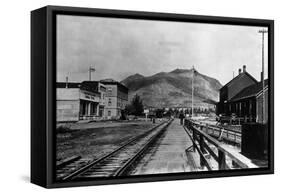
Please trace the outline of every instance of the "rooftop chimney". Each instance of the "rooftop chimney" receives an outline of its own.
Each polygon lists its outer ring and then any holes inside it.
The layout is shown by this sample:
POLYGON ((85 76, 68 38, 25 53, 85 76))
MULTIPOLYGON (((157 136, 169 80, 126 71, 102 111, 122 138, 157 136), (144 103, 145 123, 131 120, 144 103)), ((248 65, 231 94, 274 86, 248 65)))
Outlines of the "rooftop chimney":
POLYGON ((241 74, 241 68, 239 68, 238 73, 239 74, 241 74))
POLYGON ((243 65, 243 72, 246 72, 246 65, 243 65))

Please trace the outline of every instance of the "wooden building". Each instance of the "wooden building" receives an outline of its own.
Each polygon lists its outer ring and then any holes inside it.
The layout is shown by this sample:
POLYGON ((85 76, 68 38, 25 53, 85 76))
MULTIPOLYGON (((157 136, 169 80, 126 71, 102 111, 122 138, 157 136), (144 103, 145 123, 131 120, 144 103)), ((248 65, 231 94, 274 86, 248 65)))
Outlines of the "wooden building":
POLYGON ((246 70, 246 66, 243 66, 243 73, 239 69, 239 74, 224 86, 220 90, 220 100, 217 106, 217 114, 220 115, 229 116, 229 117, 234 115, 239 118, 245 122, 258 122, 262 123, 263 121, 267 122, 268 116, 268 91, 267 87, 268 83, 268 80, 265 80, 265 89, 264 87, 265 95, 265 107, 263 107, 263 99, 262 94, 263 90, 262 85, 263 85, 261 81, 259 82, 250 75, 246 70), (265 108, 265 115, 263 119, 263 108, 265 108))

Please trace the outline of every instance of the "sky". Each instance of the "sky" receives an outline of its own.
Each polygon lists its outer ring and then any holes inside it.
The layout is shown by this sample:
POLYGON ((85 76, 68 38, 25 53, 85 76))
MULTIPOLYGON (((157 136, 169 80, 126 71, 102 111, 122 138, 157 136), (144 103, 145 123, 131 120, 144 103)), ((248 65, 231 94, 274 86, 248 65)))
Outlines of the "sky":
MULTIPOLYGON (((179 22, 126 19, 94 17, 57 15, 57 81, 65 81, 67 76, 70 82, 80 82, 89 79, 89 66, 97 69, 92 75, 92 80, 97 80, 109 78, 120 81, 131 75, 138 73, 145 76, 149 76, 161 72, 169 72, 175 69, 191 69, 193 65, 196 70, 203 74, 217 79, 221 84, 225 84, 238 74, 238 69, 245 65, 249 73, 259 81, 262 68, 262 37, 258 30, 267 28, 243 26, 179 22)), ((267 37, 267 33, 265 36, 265 77, 267 77, 267 60, 268 56, 267 37)))

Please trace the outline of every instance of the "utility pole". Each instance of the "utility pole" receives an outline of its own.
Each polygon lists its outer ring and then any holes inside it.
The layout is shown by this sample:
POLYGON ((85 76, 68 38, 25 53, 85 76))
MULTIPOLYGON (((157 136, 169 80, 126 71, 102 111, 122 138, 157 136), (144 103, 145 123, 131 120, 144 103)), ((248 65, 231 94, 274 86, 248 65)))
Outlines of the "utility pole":
POLYGON ((194 65, 192 68, 192 105, 191 114, 191 118, 193 118, 193 112, 194 106, 193 108, 194 104, 193 106, 194 100, 194 65))
POLYGON ((89 81, 91 81, 91 72, 95 72, 95 68, 89 67, 89 81))
POLYGON ((268 32, 264 29, 260 30, 257 32, 262 34, 262 81, 261 79, 262 83, 262 123, 265 123, 265 114, 266 116, 265 109, 265 93, 264 89, 265 85, 264 80, 264 34, 268 32))

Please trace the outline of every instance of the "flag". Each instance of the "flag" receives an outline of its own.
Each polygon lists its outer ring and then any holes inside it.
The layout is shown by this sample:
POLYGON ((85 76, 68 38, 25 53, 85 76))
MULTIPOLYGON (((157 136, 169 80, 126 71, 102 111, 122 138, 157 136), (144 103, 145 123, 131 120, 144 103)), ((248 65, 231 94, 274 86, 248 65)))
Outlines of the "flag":
POLYGON ((94 70, 96 69, 91 67, 88 69, 92 72, 96 71, 94 70))

